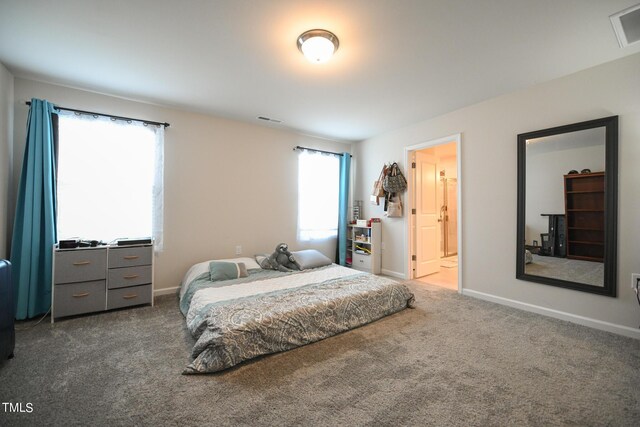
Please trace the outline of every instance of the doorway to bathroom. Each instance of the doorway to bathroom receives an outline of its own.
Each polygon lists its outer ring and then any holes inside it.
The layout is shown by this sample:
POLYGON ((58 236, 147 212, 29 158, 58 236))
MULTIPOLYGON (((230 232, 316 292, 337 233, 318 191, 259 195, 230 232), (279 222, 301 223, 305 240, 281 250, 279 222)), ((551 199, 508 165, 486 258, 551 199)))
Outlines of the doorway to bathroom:
POLYGON ((407 155, 407 164, 411 166, 408 178, 408 201, 409 217, 407 233, 408 237, 408 277, 424 283, 461 291, 460 245, 461 235, 460 190, 461 186, 460 167, 460 134, 404 148, 407 155))

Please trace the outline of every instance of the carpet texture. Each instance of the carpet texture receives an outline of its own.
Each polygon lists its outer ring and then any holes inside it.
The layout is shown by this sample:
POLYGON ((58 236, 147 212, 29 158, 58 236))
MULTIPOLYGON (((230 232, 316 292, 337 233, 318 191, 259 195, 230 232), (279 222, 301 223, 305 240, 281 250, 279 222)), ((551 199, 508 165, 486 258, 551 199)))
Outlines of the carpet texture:
POLYGON ((267 356, 215 375, 185 376, 180 374, 189 361, 189 354, 193 341, 186 330, 175 296, 158 297, 156 307, 144 307, 69 319, 17 332, 16 359, 4 362, 0 368, 0 401, 32 403, 33 413, 5 413, 0 406, 0 426, 45 425, 258 425, 394 425, 481 426, 530 425, 631 426, 640 424, 640 341, 459 295, 455 292, 415 282, 407 283, 416 296, 417 306, 360 328, 289 352, 267 356))
POLYGON ((535 255, 534 253, 532 263, 524 265, 526 274, 552 278, 602 287, 604 286, 604 263, 556 257, 535 255))

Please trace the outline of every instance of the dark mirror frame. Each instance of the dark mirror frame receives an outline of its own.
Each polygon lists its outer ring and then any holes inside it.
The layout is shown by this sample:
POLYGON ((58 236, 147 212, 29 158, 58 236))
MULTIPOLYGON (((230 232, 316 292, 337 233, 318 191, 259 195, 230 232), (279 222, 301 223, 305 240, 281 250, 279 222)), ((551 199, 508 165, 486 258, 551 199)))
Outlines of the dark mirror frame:
POLYGON ((617 290, 617 188, 618 166, 618 115, 599 119, 525 133, 518 135, 518 164, 517 237, 516 278, 523 280, 608 296, 615 297, 617 290), (525 272, 525 210, 526 196, 525 192, 526 176, 526 140, 596 128, 605 127, 605 209, 604 216, 605 220, 604 237, 604 287, 552 278, 527 274, 525 272))

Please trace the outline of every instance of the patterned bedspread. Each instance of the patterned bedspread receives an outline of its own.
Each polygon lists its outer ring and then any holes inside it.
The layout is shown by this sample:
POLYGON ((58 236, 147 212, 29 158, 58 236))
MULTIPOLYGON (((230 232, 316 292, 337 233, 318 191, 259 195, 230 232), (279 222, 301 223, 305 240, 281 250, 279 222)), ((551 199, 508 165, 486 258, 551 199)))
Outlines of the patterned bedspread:
POLYGON ((390 279, 334 265, 316 269, 290 273, 268 272, 264 270, 251 270, 248 278, 225 285, 220 282, 209 282, 210 286, 206 286, 207 276, 202 274, 187 284, 181 295, 181 307, 186 314, 187 327, 197 341, 192 350, 193 360, 182 373, 187 374, 217 372, 258 356, 287 350, 320 340, 363 325, 412 306, 414 297, 407 287, 390 279))

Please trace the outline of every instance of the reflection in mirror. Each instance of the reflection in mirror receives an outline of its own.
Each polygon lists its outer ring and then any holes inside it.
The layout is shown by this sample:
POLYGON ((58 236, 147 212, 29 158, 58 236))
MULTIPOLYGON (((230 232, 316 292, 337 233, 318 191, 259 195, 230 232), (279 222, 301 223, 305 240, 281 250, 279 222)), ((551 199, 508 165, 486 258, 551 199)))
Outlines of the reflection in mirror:
POLYGON ((597 128, 526 140, 526 170, 525 247, 532 255, 525 267, 526 274, 547 277, 599 286, 604 285, 604 182, 605 160, 605 127, 597 128))
POLYGON ((616 296, 616 275, 617 159, 617 116, 605 118, 522 134, 518 135, 518 235, 516 277, 520 279, 610 296, 616 296))

